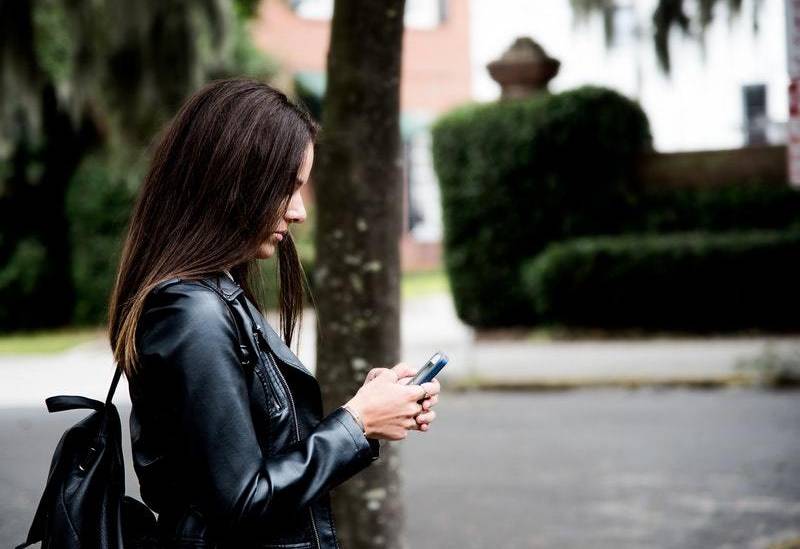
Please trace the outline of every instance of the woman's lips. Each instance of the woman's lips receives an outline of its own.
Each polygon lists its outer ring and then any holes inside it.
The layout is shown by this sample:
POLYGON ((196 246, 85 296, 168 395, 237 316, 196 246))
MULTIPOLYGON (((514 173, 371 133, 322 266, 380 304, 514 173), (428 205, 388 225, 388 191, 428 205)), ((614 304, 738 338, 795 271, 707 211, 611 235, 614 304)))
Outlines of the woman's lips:
POLYGON ((275 234, 277 238, 278 241, 282 241, 284 236, 282 232, 275 232, 272 234, 275 234))

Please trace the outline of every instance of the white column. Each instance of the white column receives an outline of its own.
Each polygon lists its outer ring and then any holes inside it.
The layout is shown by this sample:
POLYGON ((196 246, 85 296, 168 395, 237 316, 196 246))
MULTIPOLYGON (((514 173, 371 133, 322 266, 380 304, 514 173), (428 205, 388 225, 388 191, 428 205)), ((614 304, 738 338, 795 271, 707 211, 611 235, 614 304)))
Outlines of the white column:
POLYGON ((789 91, 789 113, 787 137, 787 156, 789 180, 792 185, 800 187, 800 0, 785 0, 787 29, 786 35, 787 41, 787 63, 790 80, 789 91))

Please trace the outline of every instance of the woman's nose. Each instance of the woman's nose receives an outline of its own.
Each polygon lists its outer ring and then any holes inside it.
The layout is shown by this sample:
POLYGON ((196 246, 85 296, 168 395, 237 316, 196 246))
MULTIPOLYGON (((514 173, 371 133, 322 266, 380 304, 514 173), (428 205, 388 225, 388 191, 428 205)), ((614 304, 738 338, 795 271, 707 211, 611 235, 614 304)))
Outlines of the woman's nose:
POLYGON ((301 223, 305 221, 306 217, 306 212, 302 197, 298 192, 296 196, 292 199, 287 210, 286 217, 287 224, 292 222, 301 223))

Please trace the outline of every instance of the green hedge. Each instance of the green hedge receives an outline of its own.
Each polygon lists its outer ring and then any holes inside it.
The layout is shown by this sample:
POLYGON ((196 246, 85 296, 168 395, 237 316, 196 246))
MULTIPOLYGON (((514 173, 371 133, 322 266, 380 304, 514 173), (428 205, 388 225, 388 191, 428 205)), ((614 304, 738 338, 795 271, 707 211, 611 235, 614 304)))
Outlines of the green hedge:
POLYGON ((652 148, 648 120, 638 104, 613 91, 595 87, 585 87, 569 92, 537 98, 463 107, 444 116, 433 127, 433 158, 442 193, 444 227, 445 261, 459 317, 473 326, 496 326, 531 323, 536 317, 519 285, 519 267, 524 260, 535 255, 551 241, 573 236, 622 231, 624 223, 619 210, 632 210, 635 163, 640 154, 652 148))
POLYGON ((800 232, 751 231, 734 233, 678 233, 667 235, 632 235, 578 239, 553 244, 522 268, 522 281, 537 312, 546 322, 580 327, 633 328, 685 331, 743 330, 748 329, 788 330, 800 328, 800 290, 798 283, 800 276, 800 232))
POLYGON ((699 230, 704 231, 728 231, 758 229, 783 229, 800 226, 800 190, 787 186, 780 187, 759 185, 749 185, 702 189, 668 189, 643 193, 638 196, 626 225, 630 232, 667 232, 699 230))

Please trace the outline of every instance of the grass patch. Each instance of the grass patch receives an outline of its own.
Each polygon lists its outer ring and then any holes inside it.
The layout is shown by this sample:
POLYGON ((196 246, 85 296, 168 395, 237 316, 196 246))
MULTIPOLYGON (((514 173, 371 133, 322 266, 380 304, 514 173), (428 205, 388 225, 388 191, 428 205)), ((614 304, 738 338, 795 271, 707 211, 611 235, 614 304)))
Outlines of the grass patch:
POLYGON ((446 274, 443 269, 435 269, 437 270, 406 272, 402 274, 401 283, 401 295, 403 299, 414 298, 430 294, 441 293, 449 293, 450 289, 449 282, 446 274))
POLYGON ((104 329, 95 327, 71 327, 69 328, 24 332, 17 332, 0 335, 0 355, 27 354, 45 354, 62 352, 82 343, 104 336, 104 329))

